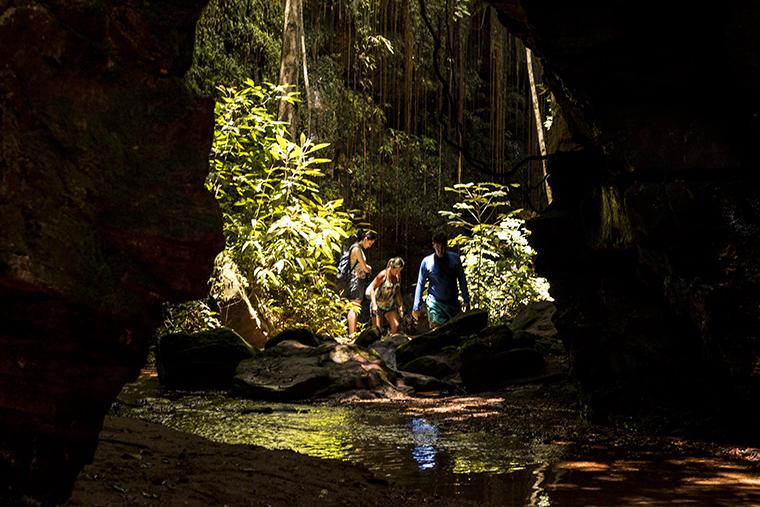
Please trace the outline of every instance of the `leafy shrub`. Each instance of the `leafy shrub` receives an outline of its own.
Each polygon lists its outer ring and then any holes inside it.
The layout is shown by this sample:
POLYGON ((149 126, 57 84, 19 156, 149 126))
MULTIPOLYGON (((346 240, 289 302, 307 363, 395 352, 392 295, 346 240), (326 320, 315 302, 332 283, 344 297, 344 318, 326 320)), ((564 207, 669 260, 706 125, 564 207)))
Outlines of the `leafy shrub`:
POLYGON ((156 335, 157 336, 173 333, 185 333, 190 334, 221 326, 217 313, 209 307, 205 301, 190 301, 185 303, 173 304, 165 303, 163 307, 163 321, 161 327, 157 330, 156 335))
POLYGON ((535 275, 532 262, 535 252, 528 243, 529 231, 525 228, 523 220, 515 217, 519 210, 509 210, 508 188, 495 182, 458 184, 445 190, 455 193, 459 200, 453 207, 453 211, 438 212, 448 219, 448 224, 462 232, 450 241, 452 246, 459 246, 466 275, 473 307, 487 309, 491 320, 495 322, 510 320, 520 306, 536 300, 551 300, 548 281, 535 275))
POLYGON ((326 200, 320 197, 318 181, 323 175, 317 166, 330 161, 314 155, 327 144, 314 144, 302 134, 298 143, 291 142, 284 125, 276 120, 273 112, 279 100, 297 100, 274 85, 259 86, 248 80, 240 89, 220 87, 216 110, 216 124, 208 186, 218 200, 223 213, 226 241, 225 254, 218 262, 217 278, 224 270, 222 264, 234 263, 239 280, 265 331, 272 332, 286 327, 304 325, 318 332, 337 335, 343 332, 342 317, 345 313, 346 304, 328 281, 335 272, 335 255, 340 253, 351 230, 351 216, 343 210, 342 200, 326 200))

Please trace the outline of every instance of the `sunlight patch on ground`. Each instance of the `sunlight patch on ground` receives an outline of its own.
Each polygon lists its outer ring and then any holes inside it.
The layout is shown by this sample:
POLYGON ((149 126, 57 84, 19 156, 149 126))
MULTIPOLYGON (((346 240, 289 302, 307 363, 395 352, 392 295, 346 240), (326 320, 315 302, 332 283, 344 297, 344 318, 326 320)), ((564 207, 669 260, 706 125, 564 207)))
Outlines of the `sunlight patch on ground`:
POLYGON ((563 468, 571 470, 578 470, 588 472, 596 472, 607 471, 611 467, 607 464, 597 462, 589 461, 569 461, 567 462, 563 462, 558 465, 559 468, 563 468))
POLYGON ((641 470, 647 466, 647 462, 643 461, 627 460, 618 460, 612 462, 612 466, 615 470, 623 472, 637 472, 641 470))

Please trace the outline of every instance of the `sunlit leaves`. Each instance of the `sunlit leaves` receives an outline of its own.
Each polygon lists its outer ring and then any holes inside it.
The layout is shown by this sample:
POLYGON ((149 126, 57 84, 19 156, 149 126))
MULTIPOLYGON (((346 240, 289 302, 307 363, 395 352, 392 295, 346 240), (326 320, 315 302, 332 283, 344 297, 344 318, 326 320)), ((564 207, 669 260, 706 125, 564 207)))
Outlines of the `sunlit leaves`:
POLYGON ((334 334, 341 332, 344 303, 332 289, 326 278, 335 271, 334 260, 345 244, 351 225, 350 216, 342 209, 343 201, 327 201, 320 197, 318 179, 324 175, 318 166, 330 160, 313 157, 314 153, 327 147, 327 143, 315 143, 302 134, 298 143, 292 142, 283 124, 275 119, 274 111, 279 100, 296 100, 296 96, 283 88, 272 85, 259 86, 248 81, 243 89, 219 88, 220 97, 216 107, 216 126, 208 185, 219 201, 224 216, 227 241, 225 262, 234 262, 239 269, 240 276, 250 281, 248 296, 270 331, 299 325, 334 334))
POLYGON ((471 14, 469 8, 470 8, 471 0, 455 0, 453 3, 453 18, 456 20, 462 19, 470 16, 471 14))
POLYGON ((462 232, 449 243, 460 247, 464 267, 469 283, 471 300, 475 307, 487 309, 493 321, 509 320, 520 306, 539 299, 551 299, 548 292, 548 281, 535 276, 531 262, 535 253, 528 243, 528 232, 524 225, 524 221, 516 217, 518 210, 510 210, 508 195, 509 187, 493 183, 470 183, 456 184, 446 189, 457 195, 459 201, 452 206, 453 211, 446 210, 438 212, 447 219, 449 225, 462 232))

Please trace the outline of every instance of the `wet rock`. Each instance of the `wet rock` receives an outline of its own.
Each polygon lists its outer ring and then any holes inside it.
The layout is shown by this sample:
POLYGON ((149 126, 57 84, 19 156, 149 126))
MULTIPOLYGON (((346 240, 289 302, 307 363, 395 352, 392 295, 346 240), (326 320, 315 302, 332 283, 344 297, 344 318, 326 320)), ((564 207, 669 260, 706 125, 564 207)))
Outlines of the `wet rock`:
POLYGON ((273 347, 284 341, 289 340, 295 341, 305 345, 315 347, 321 344, 323 340, 309 329, 307 328, 293 328, 284 330, 276 335, 266 342, 264 348, 268 349, 273 347))
POLYGON ((228 388, 240 361, 252 357, 256 350, 234 331, 225 327, 194 334, 170 334, 160 337, 157 344, 156 363, 160 382, 164 385, 175 388, 199 389, 204 388, 228 388))
POLYGON ((397 334, 385 338, 385 339, 379 342, 374 342, 370 347, 371 350, 379 355, 387 367, 393 370, 397 369, 396 351, 398 347, 407 343, 411 340, 408 336, 401 334, 397 334))
POLYGON ((400 366, 400 370, 434 377, 439 379, 443 379, 456 373, 459 368, 458 359, 458 354, 456 348, 449 348, 449 350, 444 350, 441 354, 420 357, 413 360, 400 366))
POLYGON ((369 348, 373 343, 380 340, 382 336, 380 330, 373 326, 370 326, 362 331, 355 340, 354 343, 358 346, 365 348, 369 348))
POLYGON ((405 364, 418 357, 435 354, 448 346, 459 346, 467 336, 477 333, 485 328, 488 323, 488 315, 486 311, 475 310, 459 314, 447 323, 425 334, 414 338, 410 342, 399 347, 397 351, 397 360, 399 364, 405 364))
POLYGON ((391 373, 377 356, 354 345, 338 344, 330 341, 317 347, 311 347, 292 340, 286 340, 264 351, 258 356, 241 362, 232 383, 232 390, 235 394, 254 399, 284 400, 299 400, 332 395, 338 393, 356 390, 371 390, 382 387, 392 386, 389 380, 391 373))

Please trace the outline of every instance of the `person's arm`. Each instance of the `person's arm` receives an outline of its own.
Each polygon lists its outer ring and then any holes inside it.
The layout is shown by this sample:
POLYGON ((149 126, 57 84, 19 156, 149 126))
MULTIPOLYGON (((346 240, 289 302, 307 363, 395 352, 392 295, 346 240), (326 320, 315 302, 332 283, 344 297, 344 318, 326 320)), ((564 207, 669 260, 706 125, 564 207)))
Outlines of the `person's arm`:
POLYGON ((470 305, 470 300, 466 278, 463 266, 461 261, 461 257, 457 256, 458 266, 458 271, 457 276, 464 303, 465 310, 469 309, 470 305))
POLYGON ((396 289, 395 294, 395 298, 398 309, 399 316, 403 319, 404 313, 403 298, 401 292, 400 286, 397 286, 396 289))
POLYGON ((425 264, 425 259, 422 260, 419 271, 417 284, 414 298, 412 315, 415 320, 419 320, 419 308, 421 303, 422 295, 425 285, 427 281, 427 270, 425 264))
POLYGON ((354 266, 359 263, 361 270, 369 274, 372 270, 371 266, 366 263, 361 246, 357 244, 353 249, 351 256, 355 261, 354 266))
POLYGON ((383 270, 374 278, 369 287, 370 298, 371 304, 370 308, 373 310, 377 310, 376 292, 376 288, 383 284, 385 280, 385 270, 383 270))

